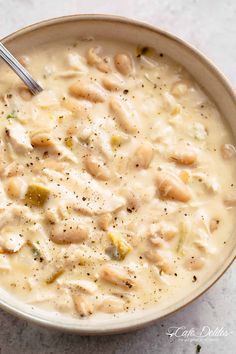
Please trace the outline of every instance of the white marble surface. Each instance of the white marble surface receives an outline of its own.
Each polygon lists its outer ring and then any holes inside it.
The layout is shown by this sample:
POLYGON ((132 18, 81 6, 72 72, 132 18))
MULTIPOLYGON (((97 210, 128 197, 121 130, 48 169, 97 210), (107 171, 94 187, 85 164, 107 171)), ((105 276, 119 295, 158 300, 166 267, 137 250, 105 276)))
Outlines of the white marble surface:
MULTIPOLYGON (((160 353, 187 354, 196 353, 196 345, 201 344, 201 353, 206 354, 235 354, 236 341, 235 337, 236 325, 235 309, 236 305, 236 278, 235 265, 231 267, 219 282, 204 295, 190 306, 152 326, 134 333, 107 337, 83 337, 46 330, 17 319, 5 313, 0 310, 0 354, 30 354, 35 353, 39 354, 92 353, 102 354, 145 353, 160 353), (185 342, 177 338, 170 339, 166 334, 168 328, 173 326, 184 326, 188 329, 194 328, 199 331, 204 326, 208 326, 212 329, 224 327, 230 334, 225 337, 207 338, 203 341, 185 342)), ((121 0, 117 1, 89 0, 0 0, 0 38, 26 25, 48 18, 77 13, 107 13, 132 17, 151 23, 176 34, 192 44, 210 57, 236 87, 236 0, 121 0)))

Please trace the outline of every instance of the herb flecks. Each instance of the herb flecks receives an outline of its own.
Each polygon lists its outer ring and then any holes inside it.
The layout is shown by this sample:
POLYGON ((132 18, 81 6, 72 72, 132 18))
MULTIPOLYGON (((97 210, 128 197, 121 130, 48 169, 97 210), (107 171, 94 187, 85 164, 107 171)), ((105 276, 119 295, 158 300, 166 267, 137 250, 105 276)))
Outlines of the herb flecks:
POLYGON ((16 111, 14 110, 5 117, 8 119, 16 119, 17 118, 16 113, 16 111))

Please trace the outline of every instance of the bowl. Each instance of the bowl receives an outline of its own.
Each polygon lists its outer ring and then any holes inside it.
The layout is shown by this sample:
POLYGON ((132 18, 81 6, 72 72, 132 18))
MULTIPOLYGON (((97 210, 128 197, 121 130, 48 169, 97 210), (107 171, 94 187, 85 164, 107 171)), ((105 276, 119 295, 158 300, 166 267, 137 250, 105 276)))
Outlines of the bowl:
MULTIPOLYGON (((147 24, 130 19, 107 15, 77 15, 53 19, 35 24, 20 30, 3 39, 2 42, 17 56, 32 48, 49 41, 64 38, 89 36, 102 37, 129 42, 137 45, 141 43, 157 49, 183 65, 203 88, 215 103, 235 136, 236 132, 236 97, 232 88, 227 80, 220 72, 205 56, 185 42, 173 35, 147 24)), ((161 310, 154 307, 131 314, 126 314, 118 318, 107 318, 102 321, 93 318, 82 320, 75 318, 64 317, 54 312, 47 312, 46 310, 36 309, 28 304, 24 304, 3 290, 0 291, 0 304, 1 308, 19 317, 44 326, 65 331, 75 332, 82 335, 99 335, 125 332, 136 329, 152 323, 184 307, 197 298, 213 285, 224 273, 233 261, 235 257, 236 236, 234 232, 229 238, 226 246, 220 256, 216 267, 199 287, 177 302, 161 310)))

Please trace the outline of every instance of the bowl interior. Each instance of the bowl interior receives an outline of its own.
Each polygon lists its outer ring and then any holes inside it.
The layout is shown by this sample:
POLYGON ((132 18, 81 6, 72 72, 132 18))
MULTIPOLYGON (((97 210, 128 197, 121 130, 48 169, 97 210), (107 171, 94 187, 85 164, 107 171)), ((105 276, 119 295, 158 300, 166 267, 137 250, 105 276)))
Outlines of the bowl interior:
MULTIPOLYGON (((103 16, 84 15, 66 17, 48 21, 28 27, 2 40, 14 54, 18 55, 46 43, 61 39, 91 36, 97 38, 101 37, 109 39, 123 41, 138 45, 150 46, 179 62, 186 68, 214 101, 233 132, 236 136, 236 100, 233 92, 226 80, 208 60, 185 43, 173 36, 147 25, 134 21, 112 16, 103 16)), ((62 317, 56 313, 37 309, 31 306, 23 304, 2 290, 0 290, 0 303, 2 307, 11 312, 41 324, 84 334, 98 334, 122 332, 140 327, 172 312, 182 307, 197 297, 214 283, 224 272, 233 260, 235 256, 235 248, 236 240, 235 235, 231 235, 223 252, 220 256, 217 266, 201 286, 187 296, 168 307, 162 310, 153 308, 131 314, 121 315, 118 319, 110 318, 104 319, 102 323, 97 319, 80 320, 62 317)))

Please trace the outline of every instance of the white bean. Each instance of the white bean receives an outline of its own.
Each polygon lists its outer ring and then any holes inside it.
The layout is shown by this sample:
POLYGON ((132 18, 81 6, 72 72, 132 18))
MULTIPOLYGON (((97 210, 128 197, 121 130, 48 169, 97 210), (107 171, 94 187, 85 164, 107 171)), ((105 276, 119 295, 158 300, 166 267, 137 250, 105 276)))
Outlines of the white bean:
POLYGON ((136 115, 133 112, 133 115, 127 111, 127 110, 124 106, 121 101, 113 97, 110 101, 110 107, 111 111, 114 115, 117 120, 118 123, 123 130, 129 133, 133 133, 137 132, 138 128, 137 119, 136 115))
POLYGON ((139 166, 138 167, 146 169, 148 168, 152 160, 153 156, 153 148, 151 144, 147 141, 146 141, 139 146, 135 153, 135 157, 134 158, 135 160, 135 164, 139 166))
POLYGON ((106 165, 100 158, 90 155, 86 157, 84 161, 85 162, 85 166, 88 172, 94 177, 101 180, 109 180, 111 176, 111 175, 110 171, 106 165))
POLYGON ((50 239, 54 242, 59 244, 78 243, 82 242, 86 239, 88 238, 88 232, 87 228, 83 225, 82 225, 80 221, 75 218, 71 218, 63 221, 57 224, 53 225, 52 226, 50 235, 50 239))
POLYGON ((35 134, 31 137, 31 143, 33 146, 34 147, 40 147, 44 148, 51 147, 55 145, 55 143, 52 137, 49 133, 44 132, 40 132, 35 134))
POLYGON ((104 87, 104 88, 110 91, 118 91, 122 89, 124 85, 124 81, 120 79, 117 78, 117 76, 113 76, 107 77, 106 76, 102 79, 102 83, 104 87))
POLYGON ((100 103, 104 102, 106 98, 106 94, 102 87, 99 85, 95 83, 78 81, 69 87, 69 91, 71 95, 79 98, 83 98, 89 101, 96 103, 100 103))
POLYGON ((181 150, 177 150, 173 151, 170 155, 170 159, 178 164, 185 165, 191 165, 196 164, 197 160, 197 155, 195 151, 193 149, 189 148, 189 149, 185 147, 181 150))
POLYGON ((177 175, 171 174, 170 172, 166 171, 161 171, 156 174, 156 181, 159 191, 161 197, 175 200, 183 202, 187 202, 191 199, 191 195, 189 190, 188 188, 177 175))
POLYGON ((126 76, 130 75, 134 73, 134 65, 131 56, 121 53, 123 54, 117 54, 114 58, 115 65, 117 70, 122 74, 126 76))

